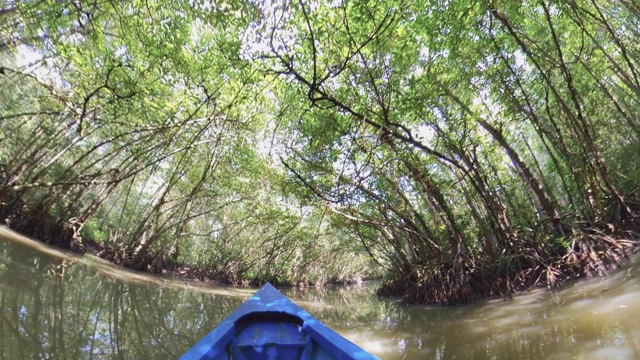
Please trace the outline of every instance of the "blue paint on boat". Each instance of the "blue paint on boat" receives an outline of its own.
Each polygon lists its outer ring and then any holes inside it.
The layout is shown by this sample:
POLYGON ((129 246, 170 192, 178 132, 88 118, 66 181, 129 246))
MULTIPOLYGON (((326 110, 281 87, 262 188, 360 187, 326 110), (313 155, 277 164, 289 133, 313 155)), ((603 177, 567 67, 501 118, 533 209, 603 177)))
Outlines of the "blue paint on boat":
POLYGON ((291 301, 275 289, 271 284, 267 283, 255 294, 182 356, 180 360, 221 360, 225 359, 254 360, 324 359, 343 360, 368 360, 377 358, 338 334, 291 301))

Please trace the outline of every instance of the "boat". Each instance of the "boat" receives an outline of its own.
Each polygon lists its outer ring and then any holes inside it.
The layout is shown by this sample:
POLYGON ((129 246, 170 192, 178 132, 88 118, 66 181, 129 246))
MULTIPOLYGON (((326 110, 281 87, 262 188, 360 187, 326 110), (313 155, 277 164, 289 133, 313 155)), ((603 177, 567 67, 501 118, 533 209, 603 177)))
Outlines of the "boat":
POLYGON ((268 283, 257 292, 183 355, 179 360, 220 360, 224 359, 253 360, 291 360, 296 359, 369 360, 378 358, 341 336, 287 298, 268 283))

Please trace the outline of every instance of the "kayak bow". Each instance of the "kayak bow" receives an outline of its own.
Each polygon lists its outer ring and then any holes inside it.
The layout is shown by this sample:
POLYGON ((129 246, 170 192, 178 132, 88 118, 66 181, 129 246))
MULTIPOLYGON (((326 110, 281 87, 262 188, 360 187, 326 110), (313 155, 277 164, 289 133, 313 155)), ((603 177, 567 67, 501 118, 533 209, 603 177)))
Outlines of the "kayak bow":
POLYGON ((248 360, 303 359, 368 360, 377 358, 338 334, 291 301, 275 289, 271 284, 267 283, 255 294, 182 356, 180 360, 204 360, 235 359, 248 360))

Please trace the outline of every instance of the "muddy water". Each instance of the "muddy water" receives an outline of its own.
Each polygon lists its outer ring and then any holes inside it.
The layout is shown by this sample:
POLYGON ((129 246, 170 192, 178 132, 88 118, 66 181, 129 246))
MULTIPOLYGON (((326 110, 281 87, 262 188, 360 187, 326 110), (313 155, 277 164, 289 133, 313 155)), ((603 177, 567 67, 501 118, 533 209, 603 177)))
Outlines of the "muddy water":
MULTIPOLYGON (((116 269, 90 258, 78 259, 31 242, 18 239, 0 230, 0 359, 175 359, 250 296, 253 290, 229 288, 210 288, 159 279, 116 269)), ((377 299, 374 286, 314 290, 283 290, 289 297, 343 335, 383 359, 640 359, 640 267, 633 266, 604 279, 583 281, 565 290, 554 292, 535 290, 506 301, 499 299, 456 308, 407 306, 398 301, 377 299)))

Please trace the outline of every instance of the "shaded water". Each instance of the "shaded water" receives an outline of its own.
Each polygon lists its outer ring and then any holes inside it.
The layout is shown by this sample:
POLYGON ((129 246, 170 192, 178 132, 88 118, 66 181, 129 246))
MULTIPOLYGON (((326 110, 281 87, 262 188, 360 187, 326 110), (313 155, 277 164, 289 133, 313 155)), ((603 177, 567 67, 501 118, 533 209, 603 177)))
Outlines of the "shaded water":
MULTIPOLYGON (((289 289, 283 292, 332 328, 382 359, 640 359, 640 268, 635 266, 605 279, 585 281, 559 292, 536 290, 509 301, 494 300, 457 308, 406 306, 399 301, 378 299, 372 286, 302 291, 289 289)), ((115 269, 95 260, 78 259, 51 251, 39 244, 17 243, 0 239, 0 359, 81 359, 96 358, 119 359, 175 359, 250 296, 254 290, 202 288, 153 278, 115 269)))

